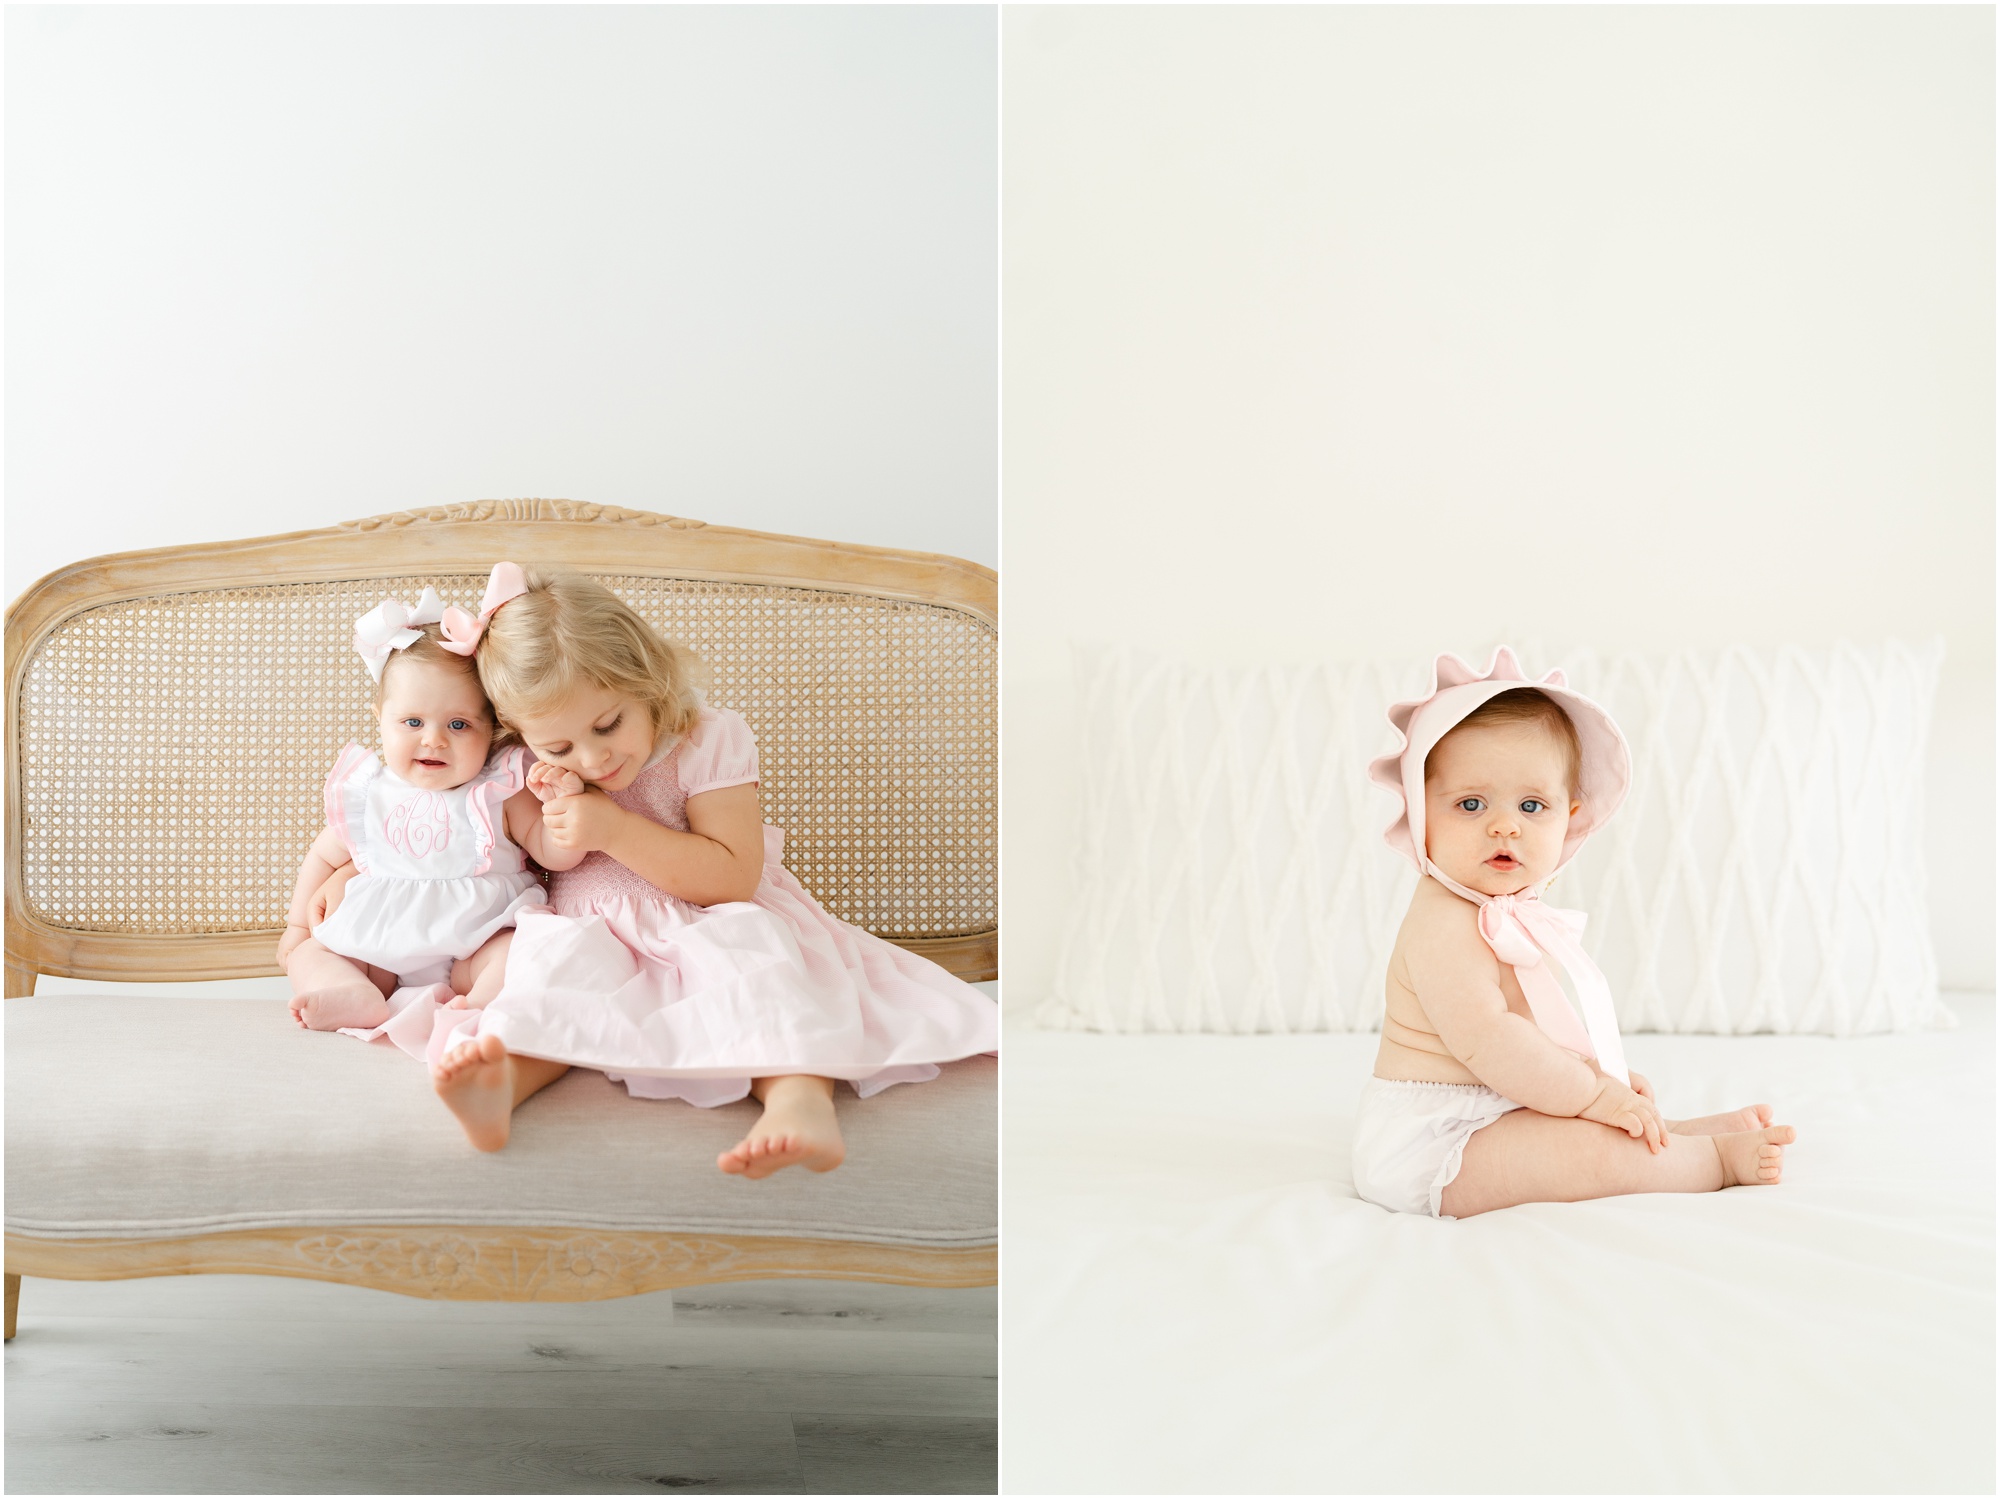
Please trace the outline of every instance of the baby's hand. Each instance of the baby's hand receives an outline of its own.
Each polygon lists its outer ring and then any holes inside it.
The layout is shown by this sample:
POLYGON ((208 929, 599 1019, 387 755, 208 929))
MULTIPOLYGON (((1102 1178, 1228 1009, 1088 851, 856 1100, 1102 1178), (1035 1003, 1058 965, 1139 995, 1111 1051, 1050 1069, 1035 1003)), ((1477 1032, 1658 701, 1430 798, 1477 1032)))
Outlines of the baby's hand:
POLYGON ((276 960, 281 969, 286 967, 290 954, 311 937, 307 928, 294 924, 288 924, 278 943, 276 951, 276 960))
POLYGON ((538 760, 529 769, 526 779, 526 786, 544 803, 559 797, 581 794, 585 789, 585 783, 575 772, 538 760))
POLYGON ((1634 1137, 1643 1139, 1652 1152, 1657 1153, 1665 1148, 1664 1125, 1657 1110, 1651 1101, 1613 1078, 1603 1076, 1597 1093, 1579 1116, 1623 1131, 1634 1137))
POLYGON ((338 908, 343 898, 345 887, 357 871, 352 862, 341 866, 322 884, 310 900, 308 925, 314 927, 324 923, 338 908))

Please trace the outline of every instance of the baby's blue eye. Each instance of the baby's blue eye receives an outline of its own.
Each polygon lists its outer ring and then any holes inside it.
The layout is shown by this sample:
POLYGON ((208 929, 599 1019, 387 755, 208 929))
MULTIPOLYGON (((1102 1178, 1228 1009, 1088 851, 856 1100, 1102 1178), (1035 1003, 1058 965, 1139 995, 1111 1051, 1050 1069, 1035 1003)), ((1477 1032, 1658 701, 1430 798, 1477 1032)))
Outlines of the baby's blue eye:
POLYGON ((422 726, 422 720, 417 717, 408 717, 401 721, 408 727, 419 728, 422 726))
POLYGON ((471 726, 467 720, 461 719, 452 719, 449 726, 453 731, 463 731, 469 729, 471 726))
POLYGON ((1546 809, 1546 805, 1537 799, 1531 798, 1524 800, 1521 805, 1521 810, 1525 813, 1532 815, 1546 809))
POLYGON ((1466 797, 1454 804, 1461 810, 1475 813, 1484 809, 1484 804, 1482 799, 1475 797, 1466 797))

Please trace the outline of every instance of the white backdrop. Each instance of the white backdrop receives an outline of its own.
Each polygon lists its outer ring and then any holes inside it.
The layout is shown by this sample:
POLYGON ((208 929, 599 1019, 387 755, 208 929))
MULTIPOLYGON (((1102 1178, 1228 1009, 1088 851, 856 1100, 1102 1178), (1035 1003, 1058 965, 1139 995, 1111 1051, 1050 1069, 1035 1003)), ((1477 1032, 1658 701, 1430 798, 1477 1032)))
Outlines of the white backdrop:
POLYGON ((1943 635, 1949 649, 1928 777, 1933 922, 1946 987, 1993 987, 1994 20, 1990 8, 1474 7, 1008 9, 1003 16, 1005 803, 1003 942, 1012 1003, 1031 1007, 1046 991, 1067 906, 1077 787, 1067 642, 1124 640, 1213 661, 1471 651, 1498 637, 1607 651, 1943 635))
MULTIPOLYGON (((556 496, 677 513, 721 524, 997 561, 997 26, 994 8, 354 7, 11 8, 6 15, 6 588, 9 599, 50 568, 103 552, 303 529, 393 509, 495 497, 556 496)), ((275 979, 190 986, 201 993, 285 994, 275 979)), ((44 978, 43 990, 108 987, 44 978)))
POLYGON ((997 26, 993 8, 284 7, 10 8, 6 21, 6 596, 56 565, 105 551, 283 531, 414 506, 505 496, 558 496, 684 514, 723 524, 997 560, 997 26))

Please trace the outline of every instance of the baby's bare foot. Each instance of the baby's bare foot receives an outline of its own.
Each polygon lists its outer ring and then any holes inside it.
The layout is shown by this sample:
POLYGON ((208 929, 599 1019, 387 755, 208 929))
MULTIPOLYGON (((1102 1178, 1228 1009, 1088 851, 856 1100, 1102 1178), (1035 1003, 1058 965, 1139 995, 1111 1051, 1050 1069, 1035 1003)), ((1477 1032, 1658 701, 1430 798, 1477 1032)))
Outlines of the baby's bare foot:
POLYGON ((1775 1184, 1781 1179, 1784 1147, 1797 1139, 1794 1127, 1779 1125, 1748 1131, 1715 1135, 1714 1141, 1724 1172, 1724 1186, 1775 1184))
POLYGON ((766 1094, 764 1114, 741 1142, 717 1157, 721 1171, 758 1180, 795 1164, 822 1173, 835 1169, 844 1161, 844 1146, 830 1094, 817 1086, 814 1079, 799 1079, 803 1083, 815 1083, 813 1087, 773 1088, 766 1094))
POLYGON ((508 1143, 514 1099, 513 1059, 497 1036, 488 1035, 453 1048, 433 1069, 434 1089, 463 1126, 469 1140, 481 1151, 498 1151, 508 1143))
POLYGON ((377 987, 364 976, 357 975, 353 982, 317 986, 309 991, 295 994, 290 1002, 290 1011, 301 1028, 324 1031, 345 1028, 372 1028, 388 1020, 390 1012, 388 1002, 377 987))
POLYGON ((1771 1105, 1755 1104, 1733 1112, 1667 1123, 1668 1132, 1684 1135, 1718 1135, 1761 1130, 1770 1124, 1772 1115, 1771 1105))

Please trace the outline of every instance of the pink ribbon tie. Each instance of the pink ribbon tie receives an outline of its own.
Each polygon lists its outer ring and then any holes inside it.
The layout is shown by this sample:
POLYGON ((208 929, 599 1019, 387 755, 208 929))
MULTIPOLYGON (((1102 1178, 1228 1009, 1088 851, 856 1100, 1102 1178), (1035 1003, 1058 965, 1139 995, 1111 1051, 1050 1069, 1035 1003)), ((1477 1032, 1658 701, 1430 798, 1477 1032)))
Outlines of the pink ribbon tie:
POLYGON ((1579 942, 1588 918, 1581 912, 1551 907, 1532 894, 1487 897, 1480 905, 1477 918, 1480 934, 1501 962, 1512 966, 1538 1026, 1560 1045, 1596 1060, 1604 1072, 1630 1085, 1608 983, 1579 942), (1570 1004, 1552 967, 1558 967, 1569 976, 1583 1014, 1581 1021, 1570 1004))

